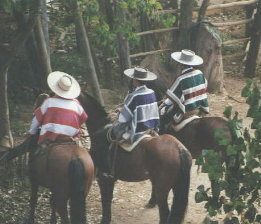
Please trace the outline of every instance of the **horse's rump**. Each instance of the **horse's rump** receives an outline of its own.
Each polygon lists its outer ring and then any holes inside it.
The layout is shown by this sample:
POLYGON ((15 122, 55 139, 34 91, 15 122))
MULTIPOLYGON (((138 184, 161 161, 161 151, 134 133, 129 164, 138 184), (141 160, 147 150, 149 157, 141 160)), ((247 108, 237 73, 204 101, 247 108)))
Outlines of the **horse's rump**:
POLYGON ((116 177, 121 180, 126 181, 133 181, 133 182, 145 180, 149 178, 149 173, 158 170, 164 170, 168 173, 168 170, 173 170, 170 172, 179 172, 180 161, 179 156, 179 150, 187 149, 174 137, 170 135, 163 135, 159 136, 149 137, 143 139, 130 153, 120 147, 117 150, 117 155, 116 159, 115 164, 116 177))
MULTIPOLYGON (((39 149, 31 156, 30 163, 30 173, 33 179, 37 181, 41 185, 49 188, 55 185, 67 186, 69 185, 68 178, 68 168, 70 163, 72 159, 77 158, 81 159, 84 164, 88 163, 92 168, 93 163, 89 154, 86 150, 72 143, 60 143, 62 144, 54 143, 56 144, 51 144, 45 148, 39 149)), ((85 169, 87 169, 85 164, 85 169)))

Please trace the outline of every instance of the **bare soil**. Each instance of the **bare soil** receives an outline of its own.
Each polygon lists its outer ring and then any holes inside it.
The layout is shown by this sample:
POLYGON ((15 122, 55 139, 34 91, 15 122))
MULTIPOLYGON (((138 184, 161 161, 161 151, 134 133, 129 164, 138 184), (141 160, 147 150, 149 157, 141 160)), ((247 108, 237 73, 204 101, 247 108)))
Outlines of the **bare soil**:
MULTIPOLYGON (((130 183, 118 181, 115 187, 114 196, 112 206, 112 224, 147 224, 158 223, 158 211, 157 207, 151 209, 145 208, 150 196, 151 190, 151 186, 149 181, 130 183)), ((24 222, 29 210, 29 202, 30 188, 28 184, 21 183, 21 180, 17 179, 7 187, 0 189, 0 224, 20 224, 24 222)), ((245 119, 245 115, 248 107, 245 103, 245 99, 240 96, 240 92, 245 83, 245 79, 225 77, 225 93, 220 95, 210 94, 209 97, 211 112, 210 116, 222 116, 225 106, 232 105, 233 109, 239 112, 240 116, 246 120, 249 125, 249 119, 245 119)), ((194 197, 198 186, 202 184, 209 187, 209 182, 206 174, 201 173, 197 173, 197 166, 193 165, 191 175, 191 184, 190 189, 189 204, 184 224, 198 224, 203 222, 207 214, 204 208, 204 203, 195 203, 194 197)), ((87 200, 87 210, 89 223, 94 224, 99 223, 101 216, 101 201, 97 182, 95 181, 89 194, 87 200)), ((36 213, 36 217, 37 223, 42 224, 49 223, 50 212, 49 201, 49 192, 41 188, 38 206, 36 213)), ((31 116, 30 112, 32 108, 23 108, 24 113, 23 122, 30 122, 31 116)), ((106 104, 110 104, 112 98, 107 98, 106 104)), ((221 215, 218 219, 220 221, 225 217, 221 215)), ((172 194, 170 194, 169 203, 171 203, 172 194)), ((23 177, 23 182, 28 179, 23 177)))
MULTIPOLYGON (((134 183, 130 183, 118 181, 115 187, 114 196, 112 206, 112 224, 151 224, 158 223, 158 211, 157 207, 151 209, 145 208, 150 196, 151 190, 151 186, 149 181, 134 183)), ((238 111, 240 116, 244 121, 245 126, 249 126, 251 120, 245 116, 249 105, 245 104, 245 99, 239 95, 245 83, 245 79, 238 77, 242 77, 242 58, 238 59, 227 57, 224 61, 225 70, 224 85, 225 90, 223 94, 209 94, 210 110, 210 116, 223 116, 223 111, 226 106, 232 106, 234 111, 238 111)), ((27 180, 24 176, 20 180, 16 175, 16 179, 10 179, 8 184, 0 183, 0 224, 23 224, 28 213, 29 207, 30 187, 27 180)), ((190 189, 189 204, 184 224, 199 224, 203 222, 207 214, 204 208, 204 203, 195 203, 194 197, 198 186, 202 184, 209 187, 209 183, 207 175, 203 173, 197 173, 197 167, 193 164, 191 175, 191 184, 190 189)), ((31 119, 32 107, 15 107, 11 114, 16 117, 16 121, 12 123, 19 131, 15 131, 16 144, 24 138, 24 134, 28 128, 31 119)), ((94 224, 99 223, 101 216, 101 201, 97 182, 95 181, 89 194, 87 200, 87 208, 88 220, 90 224, 94 224)), ((49 223, 50 214, 49 199, 49 191, 41 189, 36 215, 36 223, 41 224, 45 224, 49 223)), ((110 106, 118 103, 116 94, 107 89, 104 93, 106 105, 110 106), (116 97, 112 97, 113 93, 116 97)), ((225 214, 221 214, 217 219, 221 222, 225 214)), ((13 164, 4 172, 9 172, 11 166, 17 167, 13 164)), ((18 167, 18 172, 25 169, 22 167, 18 167)), ((170 194, 169 202, 171 202, 172 194, 170 194)), ((224 15, 224 21, 228 18, 224 15)))

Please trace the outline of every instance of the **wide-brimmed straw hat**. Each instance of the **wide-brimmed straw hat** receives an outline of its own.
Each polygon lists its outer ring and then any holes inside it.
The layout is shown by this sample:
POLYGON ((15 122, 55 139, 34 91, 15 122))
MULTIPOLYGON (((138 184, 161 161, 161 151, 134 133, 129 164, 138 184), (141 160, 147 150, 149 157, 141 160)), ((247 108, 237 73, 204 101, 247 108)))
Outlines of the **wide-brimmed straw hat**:
POLYGON ((49 74, 47 80, 49 87, 54 93, 63 98, 68 99, 72 99, 76 98, 80 95, 81 89, 79 84, 76 80, 75 78, 70 75, 63 72, 57 71, 56 71, 49 74))
POLYGON ((144 68, 140 67, 133 67, 135 68, 126 69, 124 72, 124 74, 130 78, 139 80, 144 81, 151 81, 157 79, 157 75, 151 72, 144 68))
POLYGON ((178 62, 182 64, 188 65, 195 66, 203 64, 203 59, 199 56, 195 54, 196 53, 190 50, 185 49, 180 52, 175 52, 171 54, 172 59, 173 59, 178 62))

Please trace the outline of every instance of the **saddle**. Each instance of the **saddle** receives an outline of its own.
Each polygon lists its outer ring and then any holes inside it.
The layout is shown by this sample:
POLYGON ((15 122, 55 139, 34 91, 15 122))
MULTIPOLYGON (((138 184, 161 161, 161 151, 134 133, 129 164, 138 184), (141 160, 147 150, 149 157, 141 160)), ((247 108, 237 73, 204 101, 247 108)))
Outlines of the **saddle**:
POLYGON ((120 147, 125 150, 129 152, 130 152, 145 138, 153 137, 154 136, 158 136, 158 133, 156 131, 152 130, 147 130, 145 133, 134 142, 132 144, 128 141, 121 141, 119 144, 120 147))
POLYGON ((112 126, 108 126, 103 129, 107 131, 107 139, 110 143, 109 149, 107 155, 107 161, 109 169, 108 173, 106 172, 101 175, 106 178, 113 179, 115 174, 115 164, 118 150, 126 150, 124 151, 131 152, 143 139, 148 138, 154 136, 158 136, 158 134, 156 131, 152 130, 148 130, 139 138, 133 143, 131 143, 127 140, 120 138, 122 139, 113 139, 112 126))
POLYGON ((169 129, 171 129, 175 132, 177 132, 183 129, 187 124, 196 119, 198 119, 205 116, 205 113, 200 109, 194 109, 194 110, 187 112, 184 114, 180 122, 176 123, 176 122, 172 120, 169 125, 169 129))
POLYGON ((128 134, 129 133, 124 133, 122 138, 118 139, 114 137, 112 129, 114 127, 110 126, 107 133, 107 139, 110 143, 110 149, 114 147, 115 147, 115 145, 119 146, 123 149, 129 152, 131 152, 140 142, 142 140, 145 138, 151 137, 154 136, 158 136, 158 134, 156 131, 149 129, 151 130, 148 130, 134 142, 132 143, 127 139, 129 139, 128 137, 124 137, 124 134, 128 134))
POLYGON ((65 145, 71 144, 75 145, 79 145, 79 143, 74 139, 70 137, 64 136, 65 137, 60 137, 53 142, 49 141, 45 141, 45 142, 39 145, 38 146, 34 152, 33 153, 34 158, 36 156, 45 155, 53 146, 67 144, 65 145))

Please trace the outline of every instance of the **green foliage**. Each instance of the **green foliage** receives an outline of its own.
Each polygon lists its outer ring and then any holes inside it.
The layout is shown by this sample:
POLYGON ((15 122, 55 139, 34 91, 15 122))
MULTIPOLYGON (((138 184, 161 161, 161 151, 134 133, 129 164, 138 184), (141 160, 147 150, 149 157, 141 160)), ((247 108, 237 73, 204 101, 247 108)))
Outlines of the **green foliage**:
POLYGON ((14 10, 22 12, 26 12, 27 10, 31 8, 32 4, 35 0, 1 0, 0 5, 0 9, 2 9, 6 12, 8 13, 12 13, 13 11, 14 10))
POLYGON ((86 72, 86 67, 84 66, 84 62, 82 58, 83 57, 80 57, 79 53, 73 51, 69 54, 59 54, 53 55, 52 60, 53 71, 59 70, 57 71, 65 71, 70 74, 78 78, 76 79, 80 81, 81 81, 81 78, 84 77, 84 76, 86 72))
POLYGON ((114 7, 114 19, 113 26, 110 26, 108 23, 113 21, 107 21, 106 16, 101 13, 97 0, 91 0, 89 1, 84 1, 83 12, 84 18, 88 26, 88 28, 91 32, 90 33, 91 42, 103 51, 105 51, 112 56, 116 56, 117 44, 117 34, 122 32, 129 41, 131 49, 138 47, 140 41, 140 37, 135 34, 136 30, 139 30, 140 23, 138 19, 143 12, 146 15, 150 21, 150 24, 153 28, 153 24, 158 27, 172 27, 176 20, 176 18, 174 15, 166 14, 160 14, 156 12, 162 8, 160 1, 156 0, 122 0, 117 3, 114 7), (126 19, 124 22, 120 14, 120 13, 124 13, 126 19))
POLYGON ((211 217, 216 215, 221 212, 228 213, 232 212, 239 216, 233 216, 225 220, 224 223, 230 224, 241 223, 260 223, 260 217, 257 208, 260 202, 259 191, 261 187, 260 161, 261 121, 260 90, 257 84, 254 83, 249 79, 242 91, 242 96, 248 97, 246 101, 250 107, 247 115, 253 118, 252 126, 251 127, 256 129, 254 136, 250 134, 248 129, 243 129, 242 122, 238 117, 237 111, 232 118, 232 107, 227 107, 224 112, 224 115, 228 118, 233 137, 233 141, 231 144, 222 138, 221 130, 217 130, 216 137, 220 145, 226 146, 226 156, 224 164, 222 156, 213 150, 203 150, 202 156, 195 163, 202 166, 202 171, 207 173, 211 182, 211 191, 202 185, 198 186, 198 191, 195 196, 196 203, 205 202, 205 207, 211 217))

